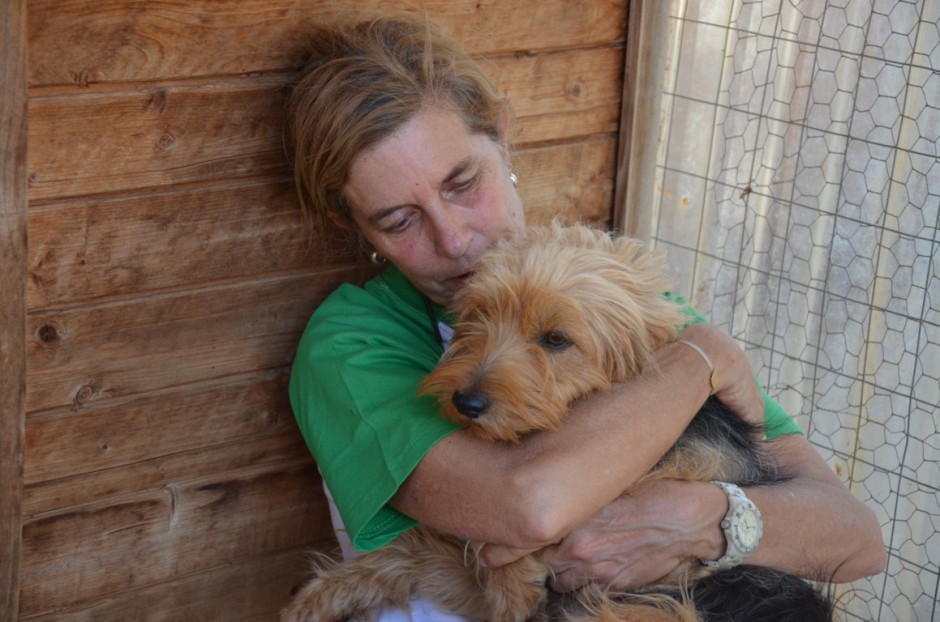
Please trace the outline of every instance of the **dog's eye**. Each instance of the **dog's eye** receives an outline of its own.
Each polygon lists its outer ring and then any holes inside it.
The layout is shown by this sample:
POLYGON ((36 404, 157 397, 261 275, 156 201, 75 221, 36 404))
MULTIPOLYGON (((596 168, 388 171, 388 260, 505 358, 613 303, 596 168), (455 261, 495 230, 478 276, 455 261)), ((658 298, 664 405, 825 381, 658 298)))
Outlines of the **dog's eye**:
POLYGON ((550 331, 543 335, 540 340, 540 345, 553 350, 562 350, 567 348, 573 344, 568 337, 563 333, 556 331, 550 331))

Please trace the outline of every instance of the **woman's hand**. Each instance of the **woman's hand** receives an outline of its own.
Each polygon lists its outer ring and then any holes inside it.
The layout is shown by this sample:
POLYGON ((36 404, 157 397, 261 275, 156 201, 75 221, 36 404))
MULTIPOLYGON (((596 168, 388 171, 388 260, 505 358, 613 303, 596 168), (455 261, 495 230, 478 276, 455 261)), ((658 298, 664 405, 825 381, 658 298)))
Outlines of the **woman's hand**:
MULTIPOLYGON (((704 323, 698 323, 685 328, 679 335, 677 339, 692 342, 707 353, 717 373, 717 385, 714 390, 714 396, 725 405, 744 419, 755 425, 764 425, 764 401, 753 375, 753 371, 745 354, 730 335, 717 327, 704 323)), ((685 344, 676 344, 702 359, 702 369, 706 367, 705 359, 696 353, 685 344)), ((709 381, 708 369, 701 374, 704 383, 709 381)))
POLYGON ((721 490, 708 483, 671 480, 659 480, 641 484, 628 495, 617 499, 566 537, 561 543, 546 550, 546 560, 554 571, 553 588, 560 591, 574 589, 591 581, 620 590, 635 589, 656 582, 690 559, 717 559, 724 552, 724 536, 718 526, 727 509, 727 497, 721 490))
MULTIPOLYGON (((657 480, 641 484, 633 489, 630 495, 621 496, 585 522, 558 543, 545 549, 545 561, 554 569, 553 588, 559 591, 568 591, 593 581, 619 589, 635 589, 652 583, 668 574, 685 561, 693 557, 700 559, 716 559, 724 553, 724 537, 718 525, 727 510, 726 494, 712 484, 674 480, 657 480)), ((532 551, 493 545, 485 545, 479 557, 484 566, 497 567, 511 562, 532 551)))

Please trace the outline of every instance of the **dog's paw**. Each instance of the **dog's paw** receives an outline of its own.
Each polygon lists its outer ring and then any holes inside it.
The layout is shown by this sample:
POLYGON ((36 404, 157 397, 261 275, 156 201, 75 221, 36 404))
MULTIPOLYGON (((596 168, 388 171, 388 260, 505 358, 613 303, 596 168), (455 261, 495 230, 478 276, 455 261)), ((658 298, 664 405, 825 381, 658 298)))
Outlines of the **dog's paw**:
POLYGON ((522 558, 522 560, 491 572, 486 587, 485 595, 490 607, 492 622, 524 622, 528 620, 539 620, 544 612, 548 597, 548 589, 546 583, 548 575, 545 567, 528 558, 522 558))

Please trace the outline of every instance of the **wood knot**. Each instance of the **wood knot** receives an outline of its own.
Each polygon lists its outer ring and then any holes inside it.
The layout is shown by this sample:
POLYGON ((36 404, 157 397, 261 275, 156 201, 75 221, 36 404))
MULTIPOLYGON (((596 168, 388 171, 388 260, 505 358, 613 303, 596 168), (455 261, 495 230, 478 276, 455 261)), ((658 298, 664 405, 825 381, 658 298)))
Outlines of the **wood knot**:
POLYGON ((81 88, 87 88, 96 81, 100 80, 102 76, 93 70, 88 68, 84 68, 79 71, 70 71, 70 77, 74 83, 81 88))
POLYGON ((154 109, 157 113, 162 113, 166 110, 168 98, 168 93, 166 89, 156 89, 151 92, 146 104, 146 109, 154 109))
POLYGON ((42 326, 38 329, 37 334, 40 340, 45 343, 51 343, 56 341, 59 337, 57 330, 54 326, 48 324, 42 326))
POLYGON ((159 138, 158 143, 159 147, 164 150, 168 150, 172 149, 175 144, 175 138, 172 134, 168 132, 164 132, 164 134, 159 138))
POLYGON ((105 389, 94 382, 89 382, 79 388, 75 394, 72 404, 72 411, 76 412, 82 409, 89 402, 108 397, 114 393, 113 389, 105 389))

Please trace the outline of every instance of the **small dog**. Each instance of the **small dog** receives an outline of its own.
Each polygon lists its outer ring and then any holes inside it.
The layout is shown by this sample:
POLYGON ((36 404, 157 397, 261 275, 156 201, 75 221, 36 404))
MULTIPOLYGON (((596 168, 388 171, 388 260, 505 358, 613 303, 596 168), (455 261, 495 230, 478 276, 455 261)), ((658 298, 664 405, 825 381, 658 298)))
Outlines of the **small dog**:
MULTIPOLYGON (((474 275, 455 297, 457 321, 454 339, 438 366, 422 383, 421 393, 437 396, 444 416, 465 425, 482 438, 515 442, 529 432, 556 428, 574 400, 639 374, 657 348, 675 337, 684 317, 677 305, 661 295, 668 290, 662 256, 645 250, 640 242, 582 225, 531 227, 522 239, 501 242, 483 258, 474 275)), ((364 618, 383 602, 405 607, 412 597, 422 597, 451 612, 482 621, 515 622, 532 619, 697 622, 704 620, 830 620, 832 605, 808 582, 773 570, 744 566, 715 573, 694 559, 655 587, 636 594, 609 594, 592 587, 561 596, 548 589, 550 570, 537 552, 499 569, 482 569, 475 561, 476 546, 419 525, 383 548, 342 563, 324 565, 282 613, 282 622, 333 622, 364 618)), ((760 432, 710 399, 677 443, 644 479, 674 478, 704 481, 715 479, 742 484, 775 482, 783 478, 757 440, 760 432)))

